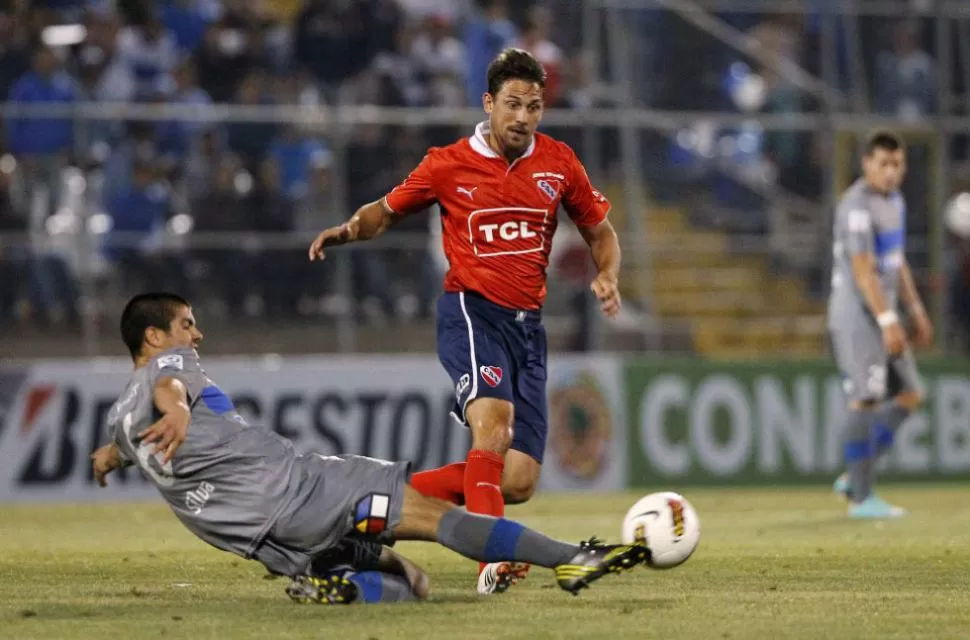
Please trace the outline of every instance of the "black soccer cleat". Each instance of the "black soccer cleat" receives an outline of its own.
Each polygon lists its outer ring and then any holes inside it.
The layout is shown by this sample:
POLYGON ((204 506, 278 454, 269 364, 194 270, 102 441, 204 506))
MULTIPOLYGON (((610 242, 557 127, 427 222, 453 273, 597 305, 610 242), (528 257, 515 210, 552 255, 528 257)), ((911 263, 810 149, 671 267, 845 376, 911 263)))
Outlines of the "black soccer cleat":
POLYGON ((562 589, 576 595, 591 583, 610 573, 618 573, 649 562, 650 550, 642 544, 624 545, 604 545, 595 538, 580 543, 580 551, 567 563, 555 567, 557 582, 562 589))
POLYGON ((303 575, 294 577, 291 582, 286 588, 286 594, 295 602, 301 604, 327 604, 331 605, 352 604, 358 599, 358 587, 340 573, 331 573, 320 577, 303 575))

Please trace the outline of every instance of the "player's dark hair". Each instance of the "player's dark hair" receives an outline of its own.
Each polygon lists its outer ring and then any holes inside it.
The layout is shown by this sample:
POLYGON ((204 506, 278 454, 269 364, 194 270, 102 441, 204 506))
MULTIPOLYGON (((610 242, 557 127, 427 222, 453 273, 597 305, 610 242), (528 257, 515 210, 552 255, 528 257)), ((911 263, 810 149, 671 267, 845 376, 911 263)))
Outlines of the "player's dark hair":
POLYGON ((878 148, 889 152, 893 152, 904 149, 904 144, 899 136, 892 132, 881 130, 873 133, 868 137, 866 144, 866 155, 871 156, 878 148))
POLYGON ((139 355, 146 330, 151 327, 168 331, 179 307, 190 305, 185 299, 175 294, 162 292, 153 292, 136 295, 127 303, 121 317, 120 327, 122 339, 134 360, 139 355))
POLYGON ((488 93, 494 97, 498 94, 504 84, 510 80, 521 80, 532 83, 536 83, 544 89, 546 80, 546 74, 542 66, 534 56, 526 51, 515 48, 507 48, 500 53, 490 64, 487 71, 487 79, 488 93))

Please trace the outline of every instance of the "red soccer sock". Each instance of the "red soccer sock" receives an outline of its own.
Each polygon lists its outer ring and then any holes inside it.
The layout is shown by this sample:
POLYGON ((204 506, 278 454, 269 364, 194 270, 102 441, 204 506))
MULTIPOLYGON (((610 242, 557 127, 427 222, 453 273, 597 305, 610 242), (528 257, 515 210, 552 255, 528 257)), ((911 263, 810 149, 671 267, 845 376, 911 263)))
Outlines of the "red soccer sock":
MULTIPOLYGON (((466 465, 464 477, 464 493, 467 511, 501 518, 504 514, 504 499, 501 488, 501 480, 504 467, 504 457, 494 452, 483 450, 471 450, 466 457, 466 465)), ((480 563, 480 572, 484 567, 486 563, 480 563)))
POLYGON ((466 462, 459 462, 439 468, 416 473, 411 476, 410 483, 413 488, 423 495, 448 501, 459 506, 464 503, 464 496, 463 491, 466 462))

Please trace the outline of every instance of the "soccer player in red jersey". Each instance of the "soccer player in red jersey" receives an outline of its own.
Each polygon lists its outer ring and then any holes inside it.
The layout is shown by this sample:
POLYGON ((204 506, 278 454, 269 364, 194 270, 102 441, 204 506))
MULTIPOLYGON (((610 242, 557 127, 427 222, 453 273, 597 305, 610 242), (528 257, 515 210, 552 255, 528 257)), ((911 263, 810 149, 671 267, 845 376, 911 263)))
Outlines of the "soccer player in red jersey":
MULTIPOLYGON (((617 236, 607 216, 611 204, 591 185, 583 165, 568 146, 536 131, 543 113, 544 70, 532 55, 519 49, 506 49, 490 64, 483 104, 488 119, 477 126, 474 134, 446 147, 432 148, 407 178, 383 198, 360 208, 345 224, 322 231, 309 248, 310 260, 323 259, 325 248, 376 237, 401 218, 424 210, 434 203, 440 205, 444 247, 450 266, 437 313, 437 345, 439 358, 456 387, 455 417, 472 430, 472 447, 464 462, 414 474, 412 482, 417 491, 463 505, 471 512, 502 517, 505 503, 525 503, 533 494, 539 479, 547 432, 546 372, 547 346, 540 313, 546 292, 546 272, 560 204, 588 243, 598 274, 590 285, 607 317, 615 316, 622 306, 617 282, 621 255, 617 236)), ((480 566, 478 592, 484 594, 502 592, 524 575, 528 566, 496 563, 480 566)))

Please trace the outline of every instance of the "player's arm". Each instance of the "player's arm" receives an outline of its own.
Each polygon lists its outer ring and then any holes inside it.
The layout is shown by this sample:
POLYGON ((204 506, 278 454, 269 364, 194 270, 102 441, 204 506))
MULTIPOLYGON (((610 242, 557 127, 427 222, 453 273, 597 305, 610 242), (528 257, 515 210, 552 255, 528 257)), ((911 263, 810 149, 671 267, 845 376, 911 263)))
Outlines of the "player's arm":
POLYGON ((621 259, 621 251, 617 234, 609 219, 604 219, 597 225, 590 227, 578 227, 581 235, 589 247, 591 256, 597 271, 597 276, 591 284, 591 289, 600 301, 602 310, 607 316, 612 317, 619 312, 621 305, 621 300, 618 287, 618 281, 621 259))
POLYGON ((916 286, 908 260, 903 259, 900 269, 900 289, 901 297, 912 319, 915 342, 920 346, 929 346, 933 339, 933 328, 916 286))
POLYGON ((155 406, 162 416, 159 420, 139 434, 142 444, 156 442, 154 453, 165 452, 162 464, 169 462, 186 437, 191 415, 187 386, 179 379, 172 376, 158 378, 153 389, 153 399, 155 406))
POLYGON ((430 151, 405 180, 383 198, 365 205, 356 211, 348 221, 338 226, 326 229, 318 235, 311 245, 309 251, 309 260, 324 259, 324 249, 353 242, 369 240, 377 237, 383 233, 402 216, 426 209, 435 201, 432 173, 432 161, 433 155, 430 151))
POLYGON ((385 197, 360 207, 348 221, 336 227, 329 228, 320 233, 310 246, 309 257, 311 261, 324 258, 324 248, 338 246, 352 242, 369 240, 377 237, 382 234, 394 223, 395 217, 392 210, 386 205, 385 197))
POLYGON ((848 229, 847 250, 850 256, 854 281, 869 311, 876 319, 883 333, 883 341, 888 353, 895 356, 901 353, 905 347, 905 337, 902 331, 896 311, 890 308, 882 289, 878 274, 870 213, 862 209, 849 210, 847 222, 848 229))
POLYGON ((570 149, 569 154, 570 167, 569 178, 563 196, 562 203, 564 208, 577 227, 590 249, 592 259, 597 270, 597 276, 591 284, 591 289, 601 303, 601 309, 606 316, 612 317, 619 313, 621 306, 621 299, 618 286, 621 252, 617 235, 607 217, 611 206, 607 198, 593 187, 584 166, 570 149))

